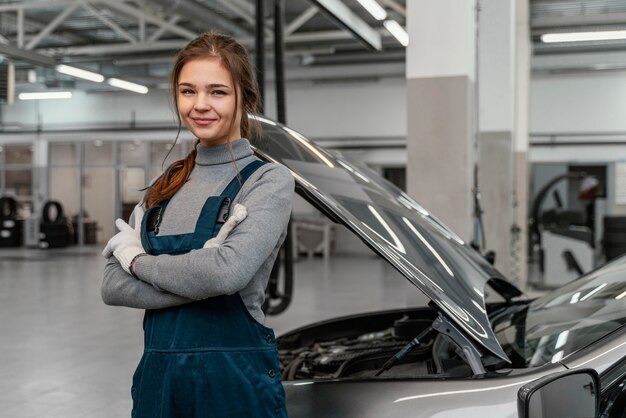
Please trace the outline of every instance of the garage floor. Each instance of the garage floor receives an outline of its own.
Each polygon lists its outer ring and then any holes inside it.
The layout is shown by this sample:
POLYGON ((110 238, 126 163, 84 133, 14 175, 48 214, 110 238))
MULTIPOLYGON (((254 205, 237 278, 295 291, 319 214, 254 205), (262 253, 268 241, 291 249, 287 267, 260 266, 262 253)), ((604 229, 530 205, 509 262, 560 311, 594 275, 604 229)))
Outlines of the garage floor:
MULTIPOLYGON (((100 299, 100 282, 104 260, 100 255, 101 248, 88 247, 62 250, 16 250, 0 249, 0 363, 0 418, 44 417, 49 418, 104 418, 129 417, 131 408, 130 391, 131 378, 142 351, 142 310, 105 306, 100 299)), ((423 302, 416 289, 386 263, 371 257, 335 257, 327 264, 321 258, 301 259, 295 265, 295 295, 291 307, 282 315, 268 318, 267 323, 279 334, 297 326, 338 315, 403 306, 423 302)))

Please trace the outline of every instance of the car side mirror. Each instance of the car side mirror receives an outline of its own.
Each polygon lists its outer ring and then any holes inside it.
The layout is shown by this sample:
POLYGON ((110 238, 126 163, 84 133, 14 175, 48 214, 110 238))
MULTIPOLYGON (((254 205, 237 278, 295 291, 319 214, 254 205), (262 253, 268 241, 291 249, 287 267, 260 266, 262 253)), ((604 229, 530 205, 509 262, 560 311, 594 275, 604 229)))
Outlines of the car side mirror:
POLYGON ((552 374, 534 381, 522 387, 518 392, 518 413, 520 418, 568 418, 572 417, 583 418, 592 418, 597 416, 599 400, 599 378, 597 372, 591 369, 576 370, 552 374))

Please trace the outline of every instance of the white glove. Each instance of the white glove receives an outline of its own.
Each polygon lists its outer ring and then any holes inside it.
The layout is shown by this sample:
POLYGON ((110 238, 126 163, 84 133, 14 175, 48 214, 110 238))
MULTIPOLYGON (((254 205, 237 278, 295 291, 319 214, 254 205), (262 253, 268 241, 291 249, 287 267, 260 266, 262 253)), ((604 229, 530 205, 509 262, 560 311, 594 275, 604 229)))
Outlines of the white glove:
POLYGON ((115 223, 120 232, 113 237, 109 242, 114 255, 120 263, 122 267, 127 273, 132 274, 130 267, 135 257, 141 254, 145 254, 145 251, 142 245, 139 233, 139 230, 134 229, 121 219, 117 219, 115 223))
MULTIPOLYGON (((136 205, 131 216, 133 218, 134 222, 133 228, 137 231, 138 236, 140 236, 140 229, 142 220, 144 215, 144 211, 143 206, 141 202, 137 205, 136 205)), ((103 257, 110 258, 113 254, 113 249, 111 248, 111 244, 112 238, 104 248, 102 252, 103 257)))
POLYGON ((233 229, 247 217, 247 211, 246 207, 240 204, 236 204, 233 209, 232 213, 226 222, 222 226, 220 230, 217 235, 213 238, 209 239, 203 246, 203 248, 214 248, 220 246, 233 229))
POLYGON ((134 209, 132 217, 134 221, 135 228, 133 228, 121 219, 117 219, 115 224, 120 232, 109 240, 102 253, 105 258, 109 258, 112 255, 116 257, 122 267, 127 273, 132 274, 130 270, 131 263, 138 254, 145 254, 141 241, 140 233, 144 210, 140 203, 134 209))

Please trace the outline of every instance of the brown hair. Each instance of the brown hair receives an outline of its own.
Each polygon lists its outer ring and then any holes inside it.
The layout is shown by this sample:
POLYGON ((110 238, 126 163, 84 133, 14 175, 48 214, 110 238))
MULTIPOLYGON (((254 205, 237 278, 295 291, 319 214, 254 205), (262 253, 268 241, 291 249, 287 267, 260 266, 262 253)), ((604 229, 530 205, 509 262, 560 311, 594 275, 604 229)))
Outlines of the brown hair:
MULTIPOLYGON (((249 58, 247 50, 232 37, 225 35, 211 32, 207 32, 194 39, 184 48, 178 52, 169 78, 169 85, 174 108, 178 121, 178 132, 175 142, 178 138, 182 123, 178 108, 178 81, 180 73, 184 65, 191 60, 208 57, 216 57, 230 74, 235 86, 235 108, 241 110, 241 123, 240 128, 243 136, 250 139, 253 133, 251 124, 255 124, 255 133, 258 138, 260 130, 260 124, 254 119, 250 120, 248 114, 258 114, 260 106, 260 94, 257 82, 249 58)), ((165 171, 148 189, 144 199, 146 207, 149 208, 172 197, 182 186, 187 180, 195 165, 196 149, 200 140, 197 140, 193 149, 186 158, 174 162, 165 171)), ((231 122, 231 128, 235 121, 234 117, 231 122)))

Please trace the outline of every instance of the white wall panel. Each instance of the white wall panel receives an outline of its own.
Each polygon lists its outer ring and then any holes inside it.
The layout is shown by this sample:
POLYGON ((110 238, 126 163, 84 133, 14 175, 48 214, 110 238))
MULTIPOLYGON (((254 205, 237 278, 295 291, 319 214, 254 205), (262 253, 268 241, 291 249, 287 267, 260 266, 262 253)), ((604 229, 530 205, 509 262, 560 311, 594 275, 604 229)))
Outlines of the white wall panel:
MULTIPOLYGON (((289 125, 307 135, 316 138, 405 137, 407 124, 406 103, 406 83, 404 79, 383 79, 379 81, 332 83, 288 85, 288 102, 287 115, 289 125)), ((530 132, 534 134, 541 133, 595 133, 626 132, 626 72, 597 72, 574 75, 534 76, 531 82, 530 132)), ((32 101, 16 101, 12 106, 0 105, 2 122, 5 127, 18 124, 34 127, 37 122, 37 106, 42 116, 43 127, 100 124, 129 124, 134 109, 137 124, 174 123, 166 91, 155 91, 145 95, 126 93, 88 94, 78 93, 70 100, 32 101)), ((270 93, 267 103, 268 115, 273 116, 275 101, 270 93)), ((587 151, 580 151, 583 157, 587 151)))
POLYGON ((533 77, 531 84, 530 130, 531 134, 544 133, 559 133, 596 132, 600 133, 615 132, 626 132, 626 72, 597 72, 577 75, 539 76, 533 77))
MULTIPOLYGON (((287 86, 287 121, 289 126, 305 135, 315 138, 366 137, 406 137, 406 83, 404 79, 385 79, 380 81, 362 82, 325 83, 292 87, 287 86)), ((266 105, 268 117, 275 117, 275 96, 269 92, 266 105)))
MULTIPOLYGON (((308 85, 300 84, 295 87, 288 87, 287 104, 288 125, 303 133, 314 138, 406 136, 406 100, 404 79, 384 79, 380 81, 331 83, 308 85)), ((38 106, 44 129, 66 126, 87 126, 97 124, 123 125, 129 126, 134 111, 136 124, 174 123, 174 117, 165 91, 154 91, 146 95, 119 93, 84 94, 79 92, 72 99, 40 101, 38 105, 35 101, 18 101, 10 106, 2 106, 2 120, 4 125, 20 125, 36 126, 38 106)), ((266 106, 268 116, 275 116, 275 98, 269 93, 266 106)))
POLYGON ((144 95, 123 92, 97 93, 88 94, 83 92, 73 92, 74 96, 70 99, 54 100, 24 101, 18 100, 10 106, 2 106, 2 120, 4 125, 11 125, 15 123, 26 125, 35 125, 40 121, 44 128, 52 128, 73 125, 86 125, 105 124, 116 125, 123 124, 129 126, 134 117, 137 122, 154 123, 152 122, 171 123, 173 119, 166 92, 162 90, 156 90, 144 95))

